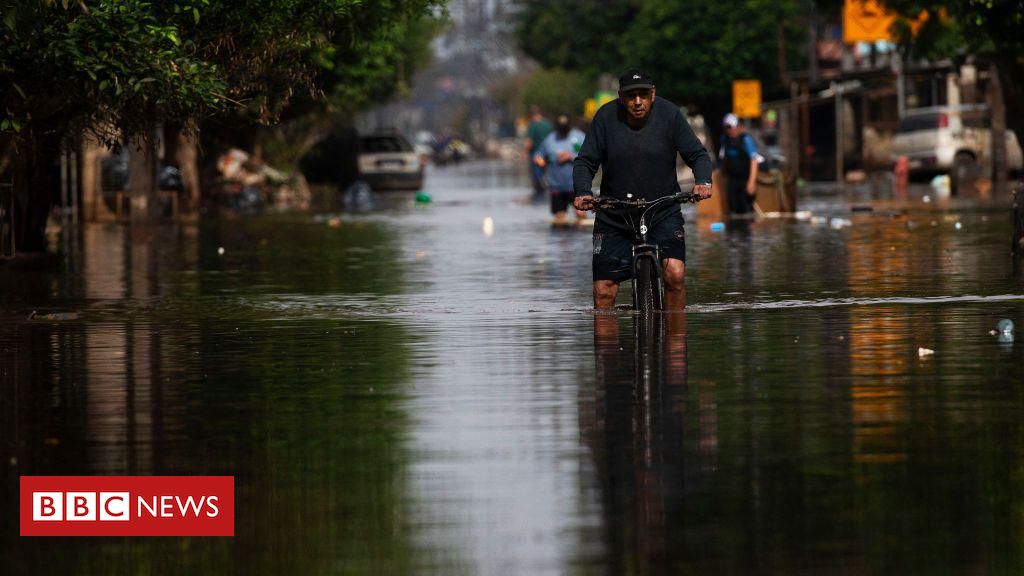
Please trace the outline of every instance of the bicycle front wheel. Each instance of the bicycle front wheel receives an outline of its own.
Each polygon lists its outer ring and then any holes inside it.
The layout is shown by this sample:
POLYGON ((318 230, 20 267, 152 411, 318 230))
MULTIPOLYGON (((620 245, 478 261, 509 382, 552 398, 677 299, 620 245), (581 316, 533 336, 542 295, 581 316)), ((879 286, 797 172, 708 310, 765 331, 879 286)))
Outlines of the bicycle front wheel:
POLYGON ((640 258, 636 264, 634 283, 634 302, 637 311, 642 318, 651 318, 657 309, 657 305, 655 291, 657 287, 655 280, 655 273, 652 260, 648 258, 640 258))

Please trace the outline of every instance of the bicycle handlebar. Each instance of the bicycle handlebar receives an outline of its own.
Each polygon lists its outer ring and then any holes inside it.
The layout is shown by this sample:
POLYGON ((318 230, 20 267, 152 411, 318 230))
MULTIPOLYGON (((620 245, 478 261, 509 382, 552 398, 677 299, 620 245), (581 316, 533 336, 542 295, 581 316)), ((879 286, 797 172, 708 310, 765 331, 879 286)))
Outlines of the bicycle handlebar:
POLYGON ((613 198, 598 197, 593 199, 591 203, 595 211, 619 208, 649 209, 660 204, 672 201, 680 204, 685 203, 696 203, 703 199, 698 195, 691 192, 680 192, 675 194, 648 201, 644 199, 638 199, 624 200, 613 198))

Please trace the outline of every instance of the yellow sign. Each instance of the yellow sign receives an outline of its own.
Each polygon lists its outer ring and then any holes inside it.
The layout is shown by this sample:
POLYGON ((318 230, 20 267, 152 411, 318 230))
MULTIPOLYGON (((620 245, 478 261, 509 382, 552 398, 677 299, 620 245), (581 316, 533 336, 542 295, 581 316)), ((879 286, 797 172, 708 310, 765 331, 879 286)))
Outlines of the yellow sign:
POLYGON ((761 114, 761 84, 759 80, 733 80, 733 113, 742 118, 758 118, 761 114))
POLYGON ((595 98, 589 98, 584 101, 584 118, 591 120, 599 108, 608 102, 616 98, 615 92, 598 90, 595 94, 595 98))
POLYGON ((843 41, 849 44, 860 42, 890 41, 894 39, 889 30, 897 17, 883 8, 877 0, 845 0, 843 15, 843 41))

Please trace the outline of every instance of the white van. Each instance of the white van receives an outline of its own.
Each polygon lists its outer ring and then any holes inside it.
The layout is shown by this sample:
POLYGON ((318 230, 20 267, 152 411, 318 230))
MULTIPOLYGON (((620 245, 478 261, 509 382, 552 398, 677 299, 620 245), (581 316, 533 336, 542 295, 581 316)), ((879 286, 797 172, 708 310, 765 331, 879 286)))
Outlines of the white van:
POLYGON ((424 173, 423 161, 404 137, 397 134, 373 134, 359 138, 358 167, 361 176, 374 190, 419 190, 423 187, 424 173))
MULTIPOLYGON (((911 173, 965 173, 971 171, 978 165, 991 166, 991 134, 988 110, 984 105, 966 105, 957 107, 943 106, 907 110, 900 122, 892 143, 892 158, 894 162, 901 156, 907 156, 911 173)), ((1012 171, 1020 171, 1024 165, 1024 157, 1017 139, 1011 130, 1006 130, 1007 168, 1012 171)))

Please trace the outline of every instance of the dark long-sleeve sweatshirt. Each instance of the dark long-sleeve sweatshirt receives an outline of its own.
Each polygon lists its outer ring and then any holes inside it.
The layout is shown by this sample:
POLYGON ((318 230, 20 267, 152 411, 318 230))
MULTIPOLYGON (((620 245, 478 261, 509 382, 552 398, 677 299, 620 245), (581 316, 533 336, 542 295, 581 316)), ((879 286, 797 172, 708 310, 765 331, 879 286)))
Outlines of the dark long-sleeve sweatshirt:
POLYGON ((676 176, 677 152, 691 168, 697 183, 711 183, 712 162, 709 155, 678 108, 667 100, 656 98, 646 123, 640 130, 630 127, 627 122, 627 109, 617 100, 607 103, 598 110, 594 117, 573 167, 573 183, 576 197, 592 194, 592 181, 599 167, 603 166, 601 195, 625 200, 627 194, 650 200, 680 191, 676 176))

